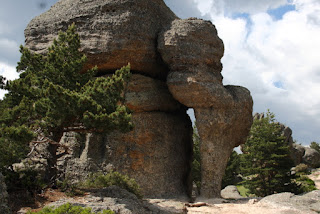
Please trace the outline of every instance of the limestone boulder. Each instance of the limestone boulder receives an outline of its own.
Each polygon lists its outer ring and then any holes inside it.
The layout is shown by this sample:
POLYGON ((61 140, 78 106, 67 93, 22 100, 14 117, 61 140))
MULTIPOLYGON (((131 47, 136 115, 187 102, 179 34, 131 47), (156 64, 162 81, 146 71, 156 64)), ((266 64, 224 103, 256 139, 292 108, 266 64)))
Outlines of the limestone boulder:
POLYGON ((302 158, 302 162, 313 168, 317 168, 320 167, 320 153, 314 149, 307 147, 305 147, 305 152, 302 158))
POLYGON ((291 155, 296 166, 297 164, 303 163, 307 165, 312 168, 315 168, 320 167, 320 153, 317 151, 311 148, 296 144, 292 143, 291 155))
POLYGON ((241 196, 236 186, 231 185, 226 187, 222 190, 221 191, 221 197, 225 199, 238 199, 245 198, 241 196))
POLYGON ((30 22, 25 30, 26 46, 37 53, 45 53, 48 47, 57 36, 59 30, 66 30, 69 25, 75 22, 81 41, 81 48, 88 58, 87 68, 97 65, 101 71, 115 70, 131 62, 131 69, 153 76, 166 77, 167 69, 163 64, 161 58, 157 53, 156 46, 156 42, 159 31, 169 24, 178 17, 168 8, 162 0, 94 0, 60 0, 48 11, 35 18, 30 22))

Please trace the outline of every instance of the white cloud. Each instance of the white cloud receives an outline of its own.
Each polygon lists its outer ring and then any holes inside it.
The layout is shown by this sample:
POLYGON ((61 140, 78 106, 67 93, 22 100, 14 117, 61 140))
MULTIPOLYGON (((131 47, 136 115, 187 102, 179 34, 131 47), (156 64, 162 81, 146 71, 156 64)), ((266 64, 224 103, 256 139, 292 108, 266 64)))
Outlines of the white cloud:
MULTIPOLYGON (((5 77, 8 80, 12 80, 17 79, 19 75, 18 74, 16 71, 16 68, 5 63, 1 62, 0 63, 0 75, 5 77)), ((0 91, 0 99, 3 98, 3 97, 6 92, 7 91, 1 90, 0 91)))
POLYGON ((0 61, 6 61, 12 65, 16 64, 17 60, 18 59, 20 55, 19 50, 19 46, 16 42, 16 41, 8 39, 9 38, 1 38, 0 36, 0 61))
MULTIPOLYGON (((320 65, 319 54, 320 46, 320 23, 317 19, 320 15, 320 5, 319 1, 309 0, 295 0, 297 10, 286 13, 281 20, 273 20, 272 17, 265 12, 256 13, 250 16, 250 25, 246 19, 233 19, 222 16, 212 15, 212 19, 218 30, 219 35, 223 40, 225 44, 225 55, 223 59, 224 69, 223 68, 224 83, 242 85, 250 89, 255 102, 254 111, 265 111, 269 108, 275 113, 279 121, 285 123, 293 129, 295 138, 303 143, 309 143, 313 140, 319 140, 320 137, 317 130, 320 130, 320 65), (277 84, 283 87, 277 88, 277 84)), ((274 1, 274 5, 279 4, 283 1, 274 1)), ((265 7, 265 10, 273 5, 265 7)), ((237 11, 234 7, 231 11, 237 11)))
POLYGON ((260 0, 193 0, 196 2, 199 9, 202 13, 211 13, 211 16, 215 16, 214 17, 222 15, 230 16, 234 13, 244 13, 255 14, 260 12, 264 12, 270 9, 278 8, 279 7, 286 4, 289 0, 270 0, 266 1, 260 0))

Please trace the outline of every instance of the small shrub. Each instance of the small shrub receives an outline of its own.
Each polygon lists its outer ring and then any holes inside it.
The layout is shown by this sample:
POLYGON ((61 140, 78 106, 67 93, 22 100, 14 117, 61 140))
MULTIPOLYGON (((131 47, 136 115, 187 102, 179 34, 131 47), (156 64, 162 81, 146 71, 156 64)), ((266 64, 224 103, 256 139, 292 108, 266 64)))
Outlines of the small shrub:
MULTIPOLYGON (((39 212, 36 213, 41 214, 94 214, 91 210, 91 208, 83 208, 79 206, 74 206, 68 203, 57 208, 47 207, 46 207, 39 212)), ((114 214, 114 212, 110 210, 105 210, 102 212, 96 213, 99 214, 114 214)), ((26 213, 29 214, 35 213, 30 211, 26 213)))
POLYGON ((88 179, 79 185, 83 188, 100 188, 112 186, 114 185, 124 189, 134 194, 139 198, 142 198, 142 194, 139 186, 134 179, 130 179, 128 176, 120 174, 121 173, 115 172, 111 172, 105 175, 101 173, 98 173, 90 175, 88 179))
POLYGON ((38 172, 34 170, 30 169, 26 169, 26 170, 15 172, 16 171, 7 170, 5 174, 6 184, 7 184, 8 192, 24 189, 29 191, 31 193, 39 192, 45 188, 46 184, 42 178, 40 177, 38 172))
POLYGON ((73 184, 67 180, 62 180, 64 181, 57 181, 57 186, 63 193, 64 191, 66 195, 70 197, 77 196, 83 196, 84 194, 84 192, 79 189, 76 184, 73 184))
POLYGON ((302 163, 298 165, 295 167, 295 172, 300 174, 303 173, 303 174, 308 173, 308 166, 305 164, 302 163))
POLYGON ((295 179, 295 183, 297 184, 298 188, 297 192, 294 193, 299 194, 300 194, 308 192, 315 190, 317 190, 315 186, 315 185, 314 181, 309 178, 308 177, 304 175, 300 175, 299 177, 295 179))
POLYGON ((238 185, 236 186, 241 196, 246 197, 252 197, 254 196, 252 193, 251 195, 249 189, 242 185, 238 185))

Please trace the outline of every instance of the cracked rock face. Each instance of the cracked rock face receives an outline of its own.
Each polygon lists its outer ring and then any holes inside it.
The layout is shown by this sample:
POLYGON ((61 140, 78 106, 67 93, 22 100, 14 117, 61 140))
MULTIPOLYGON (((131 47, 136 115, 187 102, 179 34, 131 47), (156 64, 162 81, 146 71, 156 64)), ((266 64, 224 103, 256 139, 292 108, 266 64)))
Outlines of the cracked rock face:
POLYGON ((217 32, 214 26, 211 22, 193 18, 184 20, 175 20, 169 28, 165 30, 159 38, 158 47, 162 55, 164 60, 169 66, 170 72, 167 78, 168 87, 174 98, 187 107, 194 108, 197 128, 202 142, 200 147, 202 172, 201 192, 201 196, 207 198, 216 197, 220 197, 221 183, 228 160, 233 148, 245 142, 247 136, 252 123, 252 108, 253 102, 249 91, 243 87, 235 86, 224 86, 222 83, 222 77, 220 73, 222 68, 221 59, 224 50, 222 40, 217 36, 217 32))

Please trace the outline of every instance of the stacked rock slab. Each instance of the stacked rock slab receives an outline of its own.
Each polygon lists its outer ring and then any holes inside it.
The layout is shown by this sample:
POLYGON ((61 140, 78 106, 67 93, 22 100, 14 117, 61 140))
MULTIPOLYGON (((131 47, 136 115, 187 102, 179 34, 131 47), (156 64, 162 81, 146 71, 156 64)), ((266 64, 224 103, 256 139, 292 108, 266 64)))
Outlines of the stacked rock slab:
POLYGON ((162 56, 164 61, 169 65, 170 71, 167 79, 167 83, 170 91, 176 100, 185 105, 195 110, 196 124, 202 142, 200 147, 202 172, 201 193, 201 197, 220 197, 221 183, 228 160, 233 148, 245 142, 248 133, 252 122, 252 108, 253 102, 249 91, 243 87, 235 86, 223 86, 221 72, 222 69, 221 60, 224 50, 223 42, 217 35, 217 31, 210 21, 192 18, 184 20, 176 20, 165 30, 161 34, 158 41, 158 47, 162 56))
MULTIPOLYGON (((65 168, 67 177, 79 178, 91 171, 105 171, 112 169, 125 173, 136 179, 146 196, 175 196, 187 192, 191 157, 191 140, 192 130, 191 123, 186 114, 186 107, 191 107, 195 109, 198 131, 203 142, 201 147, 202 159, 202 196, 209 197, 219 196, 222 176, 233 147, 243 143, 252 122, 252 101, 249 91, 242 87, 230 86, 223 86, 221 73, 222 65, 220 61, 223 54, 223 44, 211 22, 195 19, 182 20, 176 17, 162 0, 61 0, 47 12, 33 19, 25 30, 26 46, 35 52, 45 54, 46 49, 57 35, 59 30, 66 30, 69 24, 75 23, 81 40, 81 50, 89 57, 85 69, 98 65, 99 74, 108 74, 129 63, 134 74, 128 87, 126 98, 127 105, 133 110, 133 122, 135 126, 133 131, 125 134, 116 132, 103 135, 91 134, 85 136, 82 145, 75 144, 75 152, 60 165, 65 168)), ((75 138, 71 136, 64 139, 75 138)))

